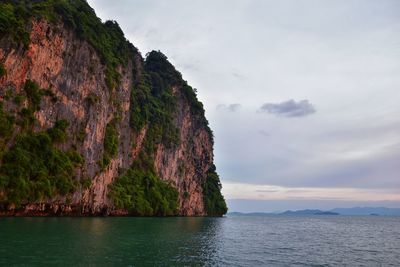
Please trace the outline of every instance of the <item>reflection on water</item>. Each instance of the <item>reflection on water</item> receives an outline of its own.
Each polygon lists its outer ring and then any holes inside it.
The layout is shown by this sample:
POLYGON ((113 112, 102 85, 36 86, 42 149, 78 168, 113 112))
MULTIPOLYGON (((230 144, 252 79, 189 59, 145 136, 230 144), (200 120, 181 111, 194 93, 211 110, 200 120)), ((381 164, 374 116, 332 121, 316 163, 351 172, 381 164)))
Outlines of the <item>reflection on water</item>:
POLYGON ((216 239, 223 218, 132 218, 125 218, 0 218, 0 227, 9 231, 1 232, 0 237, 2 241, 7 240, 9 244, 0 244, 0 251, 1 256, 0 265, 7 263, 58 264, 65 263, 72 264, 76 263, 83 264, 116 264, 128 265, 140 263, 152 265, 157 264, 161 265, 167 262, 182 265, 188 264, 194 265, 212 261, 217 251, 216 239))
POLYGON ((268 216, 263 217, 193 218, 9 218, 0 218, 0 266, 19 265, 23 264, 41 266, 45 265, 114 266, 216 266, 286 266, 290 265, 299 266, 317 265, 322 266, 400 266, 400 217, 344 216, 302 216, 298 217, 268 216))

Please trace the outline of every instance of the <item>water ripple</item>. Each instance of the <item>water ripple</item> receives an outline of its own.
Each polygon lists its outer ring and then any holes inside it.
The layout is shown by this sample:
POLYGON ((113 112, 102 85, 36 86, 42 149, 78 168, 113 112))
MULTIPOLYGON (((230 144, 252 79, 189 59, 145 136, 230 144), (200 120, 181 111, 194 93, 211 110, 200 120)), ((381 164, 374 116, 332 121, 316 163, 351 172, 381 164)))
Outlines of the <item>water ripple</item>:
POLYGON ((400 217, 342 216, 317 216, 288 217, 282 216, 252 217, 237 217, 221 218, 0 218, 0 266, 19 265, 84 265, 107 266, 111 265, 124 266, 308 266, 400 266, 400 217))

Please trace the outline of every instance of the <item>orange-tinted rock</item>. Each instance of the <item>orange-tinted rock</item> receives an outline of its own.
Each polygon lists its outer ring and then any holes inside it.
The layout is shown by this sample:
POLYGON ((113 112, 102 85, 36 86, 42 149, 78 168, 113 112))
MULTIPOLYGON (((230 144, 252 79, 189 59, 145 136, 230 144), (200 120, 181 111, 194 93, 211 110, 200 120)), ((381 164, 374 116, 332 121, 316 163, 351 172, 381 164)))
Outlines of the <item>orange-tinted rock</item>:
MULTIPOLYGON (((67 149, 73 146, 82 154, 85 162, 79 177, 88 177, 93 181, 89 189, 78 189, 68 201, 62 195, 39 203, 24 203, 22 209, 15 210, 15 206, 10 205, 0 211, 0 215, 32 215, 36 216, 57 215, 88 215, 93 214, 128 215, 128 211, 115 209, 108 195, 110 184, 118 177, 120 170, 127 170, 142 149, 148 126, 136 133, 129 124, 130 97, 134 82, 133 69, 142 70, 142 60, 139 54, 126 65, 118 67, 121 77, 120 85, 112 91, 105 84, 105 68, 95 50, 85 41, 77 37, 73 31, 63 25, 54 25, 42 20, 32 22, 30 37, 31 42, 27 50, 0 42, 0 59, 7 71, 6 75, 0 79, 0 91, 11 87, 15 93, 21 92, 27 79, 34 80, 42 88, 47 88, 53 92, 59 101, 54 103, 48 98, 43 98, 39 111, 34 114, 38 122, 35 131, 51 128, 58 119, 65 119, 69 122, 68 133, 69 137, 66 143, 60 145, 60 149, 67 149), (103 144, 106 125, 113 120, 119 111, 121 116, 116 125, 120 141, 118 154, 104 170, 98 167, 103 155, 103 144), (89 96, 95 96, 98 101, 89 104, 87 100, 89 96), (83 140, 78 140, 77 136, 84 134, 83 140)), ((206 215, 203 203, 202 184, 206 178, 206 174, 213 161, 213 149, 212 138, 205 128, 192 117, 189 104, 182 95, 179 87, 174 87, 173 92, 178 101, 175 123, 180 132, 180 143, 177 148, 169 149, 162 145, 158 145, 154 158, 155 169, 161 179, 172 182, 179 192, 179 214, 193 216, 206 215)))

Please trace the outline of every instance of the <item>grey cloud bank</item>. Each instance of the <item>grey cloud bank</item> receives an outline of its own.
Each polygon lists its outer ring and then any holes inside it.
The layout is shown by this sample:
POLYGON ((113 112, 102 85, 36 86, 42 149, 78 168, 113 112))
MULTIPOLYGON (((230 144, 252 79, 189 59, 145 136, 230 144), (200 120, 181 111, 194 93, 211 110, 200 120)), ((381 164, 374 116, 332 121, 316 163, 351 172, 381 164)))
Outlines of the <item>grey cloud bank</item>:
POLYGON ((259 110, 259 111, 264 112, 270 113, 287 117, 300 117, 309 115, 315 113, 316 111, 312 104, 307 100, 302 100, 297 102, 292 99, 287 101, 275 104, 273 103, 266 103, 261 106, 259 110))
MULTIPOLYGON (((271 0, 195 0, 191 1, 179 0, 162 1, 150 0, 88 0, 101 18, 117 20, 131 42, 140 49, 143 55, 151 50, 161 50, 177 68, 191 85, 198 89, 198 96, 205 106, 206 114, 215 135, 215 160, 223 185, 235 182, 293 187, 366 188, 400 188, 400 156, 399 152, 400 134, 400 60, 399 45, 400 41, 400 0, 351 0, 345 1, 271 0)), ((286 208, 295 208, 296 201, 256 202, 260 211, 263 204, 272 209, 284 204, 286 208)), ((338 200, 321 204, 336 208, 342 201, 338 200)), ((311 200, 298 208, 312 208, 316 200, 311 200)), ((239 207, 251 209, 253 203, 244 201, 239 207)), ((233 211, 237 202, 229 202, 233 211)))

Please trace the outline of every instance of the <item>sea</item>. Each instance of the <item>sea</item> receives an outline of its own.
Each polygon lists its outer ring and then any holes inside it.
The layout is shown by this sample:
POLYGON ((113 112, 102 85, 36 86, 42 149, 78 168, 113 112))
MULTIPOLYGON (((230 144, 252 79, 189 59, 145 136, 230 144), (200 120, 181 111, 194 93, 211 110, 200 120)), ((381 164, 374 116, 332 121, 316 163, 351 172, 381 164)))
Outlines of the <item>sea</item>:
POLYGON ((320 215, 300 216, 290 216, 272 215, 268 216, 229 216, 220 218, 182 217, 150 218, 126 217, 54 217, 44 218, 32 217, 18 218, 12 217, 0 218, 0 266, 252 266, 400 266, 400 217, 390 216, 324 216, 320 215))

